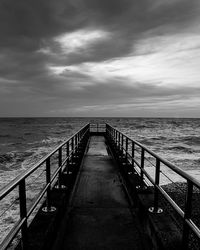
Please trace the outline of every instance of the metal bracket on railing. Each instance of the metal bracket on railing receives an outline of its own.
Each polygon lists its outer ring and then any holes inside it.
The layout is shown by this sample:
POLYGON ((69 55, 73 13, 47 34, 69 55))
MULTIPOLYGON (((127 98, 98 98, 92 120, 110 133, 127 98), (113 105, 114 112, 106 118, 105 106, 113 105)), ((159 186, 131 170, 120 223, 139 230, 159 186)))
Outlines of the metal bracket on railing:
POLYGON ((158 214, 163 213, 163 209, 161 208, 150 207, 148 210, 150 213, 158 214))
POLYGON ((48 207, 46 206, 42 208, 42 211, 45 213, 51 213, 56 211, 56 207, 52 207, 54 206, 48 207))
POLYGON ((67 186, 63 185, 57 185, 53 187, 56 189, 59 190, 67 190, 67 186))
POLYGON ((129 170, 128 175, 132 175, 136 173, 134 171, 130 171, 129 170))
POLYGON ((64 171, 63 174, 66 175, 72 175, 72 171, 64 171))
POLYGON ((149 188, 145 185, 137 185, 136 188, 138 191, 145 191, 149 188))

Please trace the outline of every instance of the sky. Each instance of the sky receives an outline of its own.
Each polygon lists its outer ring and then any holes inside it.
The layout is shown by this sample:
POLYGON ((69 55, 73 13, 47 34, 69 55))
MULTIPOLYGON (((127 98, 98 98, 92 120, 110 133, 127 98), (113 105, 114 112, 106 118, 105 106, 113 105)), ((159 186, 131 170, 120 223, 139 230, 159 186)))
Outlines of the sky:
POLYGON ((194 0, 39 0, 0 0, 0 117, 52 116, 59 117, 73 116, 78 117, 82 116, 131 117, 200 117, 200 0, 194 0))

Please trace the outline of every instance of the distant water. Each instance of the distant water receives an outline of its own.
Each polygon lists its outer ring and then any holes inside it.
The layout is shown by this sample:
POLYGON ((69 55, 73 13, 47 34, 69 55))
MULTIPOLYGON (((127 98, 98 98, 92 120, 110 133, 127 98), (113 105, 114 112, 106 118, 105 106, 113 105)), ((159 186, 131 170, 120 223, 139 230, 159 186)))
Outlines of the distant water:
POLYGON ((0 118, 0 188, 26 169, 27 169, 48 153, 56 146, 60 144, 88 122, 107 122, 120 130, 132 138, 140 142, 170 161, 189 173, 193 170, 200 170, 200 119, 163 118, 0 118))
MULTIPOLYGON (((96 122, 100 123, 107 122, 132 138, 145 145, 166 159, 177 165, 185 171, 192 175, 200 181, 200 119, 178 119, 164 118, 160 119, 156 118, 6 118, 0 118, 0 189, 14 178, 25 170, 28 169, 40 159, 73 134, 84 125, 89 122, 96 122)), ((18 218, 19 211, 17 210, 18 204, 14 192, 13 197, 6 197, 1 204, 0 211, 0 242, 7 233, 18 218), (11 203, 15 204, 10 208, 11 203)), ((31 201, 37 190, 37 182, 27 193, 28 201, 31 201)), ((173 181, 180 181, 177 175, 172 172, 167 170, 170 177, 173 181)), ((150 172, 153 170, 148 168, 150 172)), ((166 182, 170 182, 168 178, 166 182)), ((29 181, 32 183, 32 179, 29 181)))

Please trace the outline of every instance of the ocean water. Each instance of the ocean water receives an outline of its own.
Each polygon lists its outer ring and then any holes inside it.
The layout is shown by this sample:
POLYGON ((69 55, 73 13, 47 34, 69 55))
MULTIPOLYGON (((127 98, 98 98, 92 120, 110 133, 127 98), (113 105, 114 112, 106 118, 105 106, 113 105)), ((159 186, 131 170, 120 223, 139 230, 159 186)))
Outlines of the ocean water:
MULTIPOLYGON (((164 158, 170 161, 200 181, 200 119, 164 118, 0 118, 0 189, 22 172, 29 168, 56 147, 68 138, 84 125, 89 122, 96 123, 102 123, 106 122, 123 132, 127 135, 143 144, 164 158)), ((15 222, 18 217, 18 211, 15 206, 15 201, 17 202, 15 196, 18 191, 12 196, 8 197, 1 203, 0 212, 0 233, 3 237, 15 222), (10 203, 14 205, 11 209, 10 203), (10 209, 7 213, 8 207, 10 209)), ((179 177, 169 170, 167 170, 171 180, 176 181, 180 181, 179 177)), ((29 201, 37 192, 36 186, 31 189, 29 195, 29 201)))
POLYGON ((26 169, 27 169, 73 134, 85 124, 89 122, 107 122, 132 138, 145 145, 166 159, 170 161, 189 173, 193 170, 200 170, 200 119, 165 118, 0 118, 0 188, 26 169))

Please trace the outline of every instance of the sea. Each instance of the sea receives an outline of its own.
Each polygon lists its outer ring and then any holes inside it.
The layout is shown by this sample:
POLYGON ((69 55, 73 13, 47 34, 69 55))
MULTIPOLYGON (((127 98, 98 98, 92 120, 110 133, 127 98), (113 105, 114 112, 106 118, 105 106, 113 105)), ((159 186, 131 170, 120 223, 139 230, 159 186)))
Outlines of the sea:
MULTIPOLYGON (((0 189, 26 170, 32 166, 56 147, 72 135, 88 122, 95 123, 108 123, 121 131, 125 134, 141 143, 159 155, 177 166, 200 181, 200 119, 192 118, 0 118, 0 189)), ((1 228, 0 233, 5 232, 14 222, 12 217, 14 213, 12 210, 5 215, 5 211, 0 209, 0 220, 1 228), (1 211, 3 215, 1 223, 1 211)), ((169 170, 170 180, 175 182, 180 181, 178 176, 169 170)), ((6 210, 10 202, 7 198, 2 208, 6 210)))

